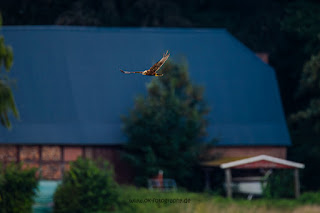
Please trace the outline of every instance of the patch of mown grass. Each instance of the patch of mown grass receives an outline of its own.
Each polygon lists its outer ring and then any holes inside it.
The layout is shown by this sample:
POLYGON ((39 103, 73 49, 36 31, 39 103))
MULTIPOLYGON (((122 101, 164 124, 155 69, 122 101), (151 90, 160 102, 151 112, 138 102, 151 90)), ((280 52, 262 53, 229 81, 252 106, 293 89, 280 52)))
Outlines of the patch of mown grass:
POLYGON ((157 211, 161 208, 166 207, 173 205, 190 205, 190 203, 198 203, 209 199, 209 195, 203 193, 201 194, 197 193, 193 193, 182 191, 167 192, 153 191, 143 188, 138 189, 135 187, 129 186, 131 187, 121 187, 119 192, 120 196, 118 203, 118 208, 116 209, 120 212, 129 213, 136 213, 152 212, 157 211))
POLYGON ((175 205, 160 209, 156 212, 165 213, 218 213, 222 212, 227 213, 316 213, 320 212, 320 206, 312 205, 306 205, 298 200, 282 199, 258 199, 254 200, 236 199, 228 199, 223 197, 219 197, 215 196, 203 201, 192 203, 189 205, 175 205))
POLYGON ((229 199, 222 197, 215 197, 211 200, 215 203, 219 205, 225 206, 230 205, 235 203, 240 206, 245 207, 253 207, 251 206, 261 207, 269 209, 273 208, 286 209, 292 209, 299 205, 299 201, 298 203, 297 200, 291 199, 263 199, 265 198, 251 200, 243 199, 229 199))
POLYGON ((304 193, 299 197, 298 201, 302 203, 307 204, 320 205, 320 191, 318 192, 308 192, 304 193))
POLYGON ((164 213, 222 213, 220 212, 227 213, 316 213, 320 212, 320 206, 305 205, 296 207, 292 209, 280 208, 273 207, 271 208, 265 208, 267 207, 253 205, 249 206, 242 206, 235 202, 227 206, 218 205, 210 201, 205 201, 207 202, 202 202, 184 206, 180 205, 175 205, 160 209, 155 212, 164 213))
POLYGON ((318 199, 319 193, 311 193, 303 194, 299 200, 291 199, 263 199, 265 198, 251 200, 241 199, 238 198, 234 199, 230 199, 218 196, 213 196, 206 193, 193 193, 185 191, 169 192, 150 191, 144 188, 137 189, 136 187, 120 187, 120 198, 117 212, 132 213, 142 213, 146 212, 157 213, 155 212, 164 213, 210 213, 214 212, 237 213, 288 213, 309 212, 311 213, 320 212, 320 204, 318 199), (172 203, 168 200, 181 199, 182 203, 177 202, 172 203), (136 201, 141 199, 142 203, 136 201), (187 199, 190 202, 183 202, 187 199))

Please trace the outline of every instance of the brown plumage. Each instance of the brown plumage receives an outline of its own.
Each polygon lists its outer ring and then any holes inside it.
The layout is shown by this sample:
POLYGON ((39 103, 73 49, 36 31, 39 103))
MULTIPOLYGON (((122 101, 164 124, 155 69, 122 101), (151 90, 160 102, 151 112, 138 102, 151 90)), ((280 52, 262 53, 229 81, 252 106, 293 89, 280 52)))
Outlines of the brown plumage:
POLYGON ((139 73, 143 75, 154 76, 161 76, 164 74, 158 74, 157 72, 166 61, 169 57, 170 55, 167 50, 167 52, 163 55, 163 56, 161 60, 154 64, 150 69, 143 71, 134 71, 132 72, 124 71, 120 69, 120 71, 126 74, 139 73))

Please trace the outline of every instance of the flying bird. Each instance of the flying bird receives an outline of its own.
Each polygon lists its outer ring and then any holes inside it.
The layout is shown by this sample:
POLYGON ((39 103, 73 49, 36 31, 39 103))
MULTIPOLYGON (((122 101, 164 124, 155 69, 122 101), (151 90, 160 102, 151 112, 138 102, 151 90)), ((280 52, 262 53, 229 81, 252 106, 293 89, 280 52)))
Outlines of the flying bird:
POLYGON ((150 69, 143 71, 134 71, 132 72, 124 71, 120 69, 121 72, 126 74, 139 73, 143 75, 154 76, 163 76, 163 74, 158 74, 157 72, 166 61, 169 57, 170 55, 167 50, 167 52, 163 55, 163 56, 161 60, 154 64, 150 69))

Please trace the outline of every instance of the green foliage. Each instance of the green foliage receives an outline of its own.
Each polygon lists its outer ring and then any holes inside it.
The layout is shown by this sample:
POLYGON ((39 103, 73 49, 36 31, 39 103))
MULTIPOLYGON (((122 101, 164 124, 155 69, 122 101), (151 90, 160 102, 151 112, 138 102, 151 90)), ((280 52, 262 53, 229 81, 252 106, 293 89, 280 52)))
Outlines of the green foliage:
MULTIPOLYGON (((320 147, 318 141, 320 134, 320 124, 319 120, 320 116, 319 110, 320 104, 320 89, 319 84, 320 64, 320 42, 319 38, 320 32, 319 22, 320 18, 320 4, 316 1, 304 1, 299 0, 290 2, 287 6, 285 16, 282 22, 282 29, 289 34, 294 36, 298 39, 292 45, 293 49, 285 51, 292 52, 301 58, 296 57, 292 58, 292 54, 288 54, 290 58, 291 69, 288 69, 289 73, 283 76, 284 79, 288 79, 294 70, 297 88, 294 90, 287 91, 287 94, 296 92, 296 96, 292 99, 291 106, 289 121, 293 145, 289 150, 289 157, 293 160, 304 163, 308 166, 301 171, 301 176, 302 190, 320 190, 320 184, 317 177, 319 173, 318 166, 315 162, 319 161, 320 147), (294 45, 300 43, 300 45, 294 45)), ((287 89, 288 84, 282 86, 287 89)))
POLYGON ((293 171, 291 170, 275 170, 269 177, 266 185, 263 189, 263 193, 264 197, 269 198, 293 198, 294 196, 294 184, 293 171))
POLYGON ((319 78, 320 70, 320 51, 317 55, 313 55, 310 59, 305 65, 302 73, 300 85, 300 90, 303 91, 308 90, 313 92, 317 91, 317 93, 320 89, 320 84, 319 86, 320 80, 320 76, 319 78))
POLYGON ((193 85, 190 81, 186 65, 179 65, 168 61, 162 69, 163 77, 155 78, 147 85, 148 96, 144 98, 140 96, 136 100, 135 105, 127 117, 123 117, 124 125, 124 131, 127 136, 129 141, 125 147, 125 158, 131 162, 135 169, 136 173, 136 183, 141 186, 146 186, 148 178, 155 176, 159 170, 164 170, 165 177, 175 179, 179 185, 190 188, 194 187, 191 183, 198 184, 201 180, 201 176, 202 172, 197 170, 198 157, 200 145, 201 137, 205 135, 207 123, 205 117, 208 112, 208 108, 203 98, 203 88, 193 85))
POLYGON ((306 89, 310 92, 311 91, 310 82, 305 81, 316 74, 310 72, 312 68, 308 65, 314 66, 315 65, 312 61, 318 60, 316 55, 320 50, 320 29, 319 25, 320 17, 320 5, 318 1, 308 0, 294 0, 296 1, 291 1, 286 5, 284 15, 281 21, 281 26, 282 30, 285 34, 285 38, 279 46, 284 46, 282 51, 277 51, 274 65, 278 70, 281 75, 278 75, 284 103, 288 115, 294 114, 298 111, 301 111, 292 117, 291 118, 299 123, 303 122, 304 117, 310 117, 310 115, 314 113, 316 102, 310 102, 310 93, 301 91, 306 89), (300 109, 306 108, 307 104, 310 110, 304 112, 300 109), (307 83, 309 86, 305 87, 307 83), (298 90, 298 94, 294 95, 297 92, 298 90), (291 40, 293 42, 287 42, 291 40), (283 45, 287 43, 289 45, 283 45))
POLYGON ((312 56, 308 62, 305 65, 301 76, 299 92, 299 96, 308 96, 310 101, 308 106, 304 109, 299 111, 296 113, 291 115, 291 122, 297 122, 302 120, 308 120, 312 122, 315 130, 316 131, 320 132, 320 89, 320 52, 316 55, 312 56))
POLYGON ((113 173, 108 162, 104 162, 102 166, 92 160, 79 158, 76 161, 71 163, 70 169, 64 176, 61 185, 59 185, 54 195, 54 213, 67 213, 71 212, 84 213, 88 213, 100 211, 108 212, 115 208, 115 205, 118 198, 117 185, 113 178, 113 173))
MULTIPOLYGON (((9 112, 12 112, 15 117, 19 119, 19 114, 15 104, 14 98, 10 86, 10 81, 9 77, 5 74, 1 72, 0 73, 0 120, 1 124, 8 128, 12 127, 11 126, 11 123, 9 119, 9 112)), ((0 72, 3 67, 4 67, 7 72, 9 72, 12 66, 13 62, 13 52, 11 47, 6 45, 3 36, 0 36, 0 72)), ((0 17, 0 28, 2 20, 0 17)), ((0 16, 1 18, 1 13, 0 16)))
POLYGON ((317 163, 320 159, 320 145, 318 141, 320 134, 320 76, 320 51, 317 55, 313 55, 305 65, 301 77, 298 93, 298 97, 307 103, 297 112, 291 115, 290 118, 291 130, 293 134, 294 146, 290 150, 289 155, 294 160, 305 163, 307 167, 301 171, 302 173, 301 181, 303 190, 320 190, 320 183, 317 177, 319 176, 320 172, 317 163))
MULTIPOLYGON (((319 76, 320 72, 320 42, 319 38, 320 32, 319 22, 320 18, 320 6, 319 2, 313 1, 304 1, 298 0, 289 4, 286 12, 286 16, 282 24, 283 29, 292 34, 296 35, 300 40, 304 40, 303 51, 305 56, 298 60, 303 62, 304 66, 301 66, 299 75, 297 74, 295 78, 298 79, 296 85, 300 85, 296 90, 296 96, 292 103, 294 111, 290 112, 289 123, 293 142, 293 146, 289 150, 289 157, 293 160, 304 163, 308 166, 302 172, 301 179, 303 190, 320 190, 320 183, 316 177, 319 172, 317 163, 320 155, 320 147, 318 140, 320 133, 320 114, 319 110, 320 106, 320 80, 319 76)), ((299 51, 298 47, 294 52, 299 51)), ((296 61, 294 59, 290 61, 296 61)))
POLYGON ((21 164, 13 164, 13 163, 1 169, 0 174, 0 213, 18 213, 25 212, 23 213, 32 212, 33 198, 37 189, 38 181, 36 177, 36 168, 28 169, 22 169, 21 164))
POLYGON ((308 192, 304 193, 299 197, 298 201, 299 201, 304 204, 307 204, 320 205, 320 193, 319 191, 317 192, 308 192))
POLYGON ((296 33, 300 38, 308 40, 305 47, 305 51, 310 53, 314 53, 320 50, 319 44, 320 28, 319 24, 320 20, 320 6, 319 2, 313 1, 297 0, 289 3, 286 9, 286 15, 281 24, 283 29, 287 32, 296 33))

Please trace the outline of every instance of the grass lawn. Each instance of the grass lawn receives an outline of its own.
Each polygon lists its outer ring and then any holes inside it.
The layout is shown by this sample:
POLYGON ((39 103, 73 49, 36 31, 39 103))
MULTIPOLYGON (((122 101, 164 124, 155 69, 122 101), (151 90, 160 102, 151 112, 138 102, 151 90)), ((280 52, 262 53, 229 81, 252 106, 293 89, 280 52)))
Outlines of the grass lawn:
POLYGON ((171 213, 175 212, 182 213, 218 213, 222 212, 225 213, 320 213, 320 205, 316 205, 296 204, 292 201, 280 200, 279 201, 273 200, 263 200, 265 199, 249 201, 241 200, 228 200, 224 198, 212 198, 206 201, 204 201, 191 203, 190 205, 176 205, 167 207, 158 211, 160 212, 165 213, 171 213))
POLYGON ((282 199, 258 199, 249 201, 244 199, 229 199, 222 197, 210 195, 206 193, 193 193, 180 191, 178 192, 152 192, 146 189, 137 189, 133 187, 121 187, 120 194, 120 203, 118 212, 125 212, 130 213, 134 212, 139 213, 147 212, 156 213, 156 212, 163 213, 212 213, 216 212, 231 213, 286 213, 320 213, 320 193, 314 193, 311 195, 301 197, 303 198, 298 200, 282 199))

